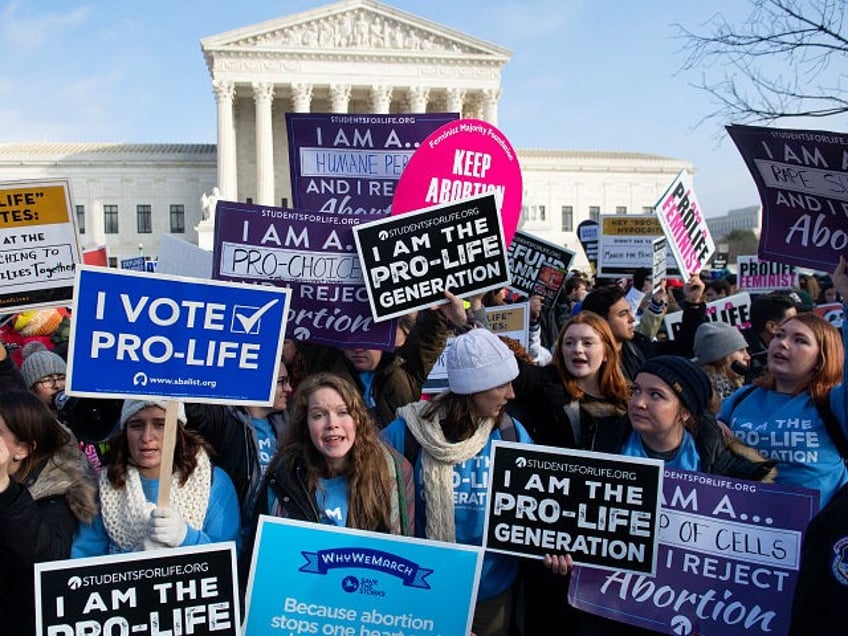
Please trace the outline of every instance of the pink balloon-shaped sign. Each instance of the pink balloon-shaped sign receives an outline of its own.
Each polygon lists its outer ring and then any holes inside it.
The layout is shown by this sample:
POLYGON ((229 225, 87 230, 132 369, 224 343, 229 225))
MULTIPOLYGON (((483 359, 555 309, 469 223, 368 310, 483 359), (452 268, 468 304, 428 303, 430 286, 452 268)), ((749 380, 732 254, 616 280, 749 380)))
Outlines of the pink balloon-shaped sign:
POLYGON ((428 136, 413 154, 398 181, 392 203, 391 215, 397 215, 447 202, 493 193, 499 206, 505 241, 508 246, 516 230, 521 210, 522 192, 522 177, 518 158, 513 148, 501 131, 487 122, 475 119, 461 119, 443 125, 428 136))

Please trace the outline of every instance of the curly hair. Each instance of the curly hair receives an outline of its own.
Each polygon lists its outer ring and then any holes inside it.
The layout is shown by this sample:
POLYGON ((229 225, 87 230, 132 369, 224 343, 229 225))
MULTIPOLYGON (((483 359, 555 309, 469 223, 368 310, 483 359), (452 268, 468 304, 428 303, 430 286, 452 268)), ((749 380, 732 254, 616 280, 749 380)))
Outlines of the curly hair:
POLYGON ((567 330, 571 325, 582 324, 589 326, 599 337, 604 348, 604 360, 598 371, 598 385, 604 399, 611 403, 617 410, 626 410, 629 397, 629 384, 621 370, 620 355, 615 345, 615 339, 606 320, 592 311, 581 311, 564 322, 561 328, 556 342, 554 356, 554 365, 557 369, 567 394, 578 400, 584 397, 585 393, 578 383, 578 379, 571 375, 566 366, 562 352, 563 341, 567 330))
MULTIPOLYGON (((819 347, 818 359, 817 364, 808 379, 797 388, 796 395, 804 391, 809 391, 814 402, 821 403, 828 399, 829 391, 842 381, 844 358, 844 349, 840 333, 831 323, 811 312, 801 312, 796 315, 786 318, 780 323, 781 327, 792 321, 797 321, 805 325, 813 332, 815 340, 819 347)), ((764 389, 776 390, 776 379, 771 371, 767 371, 764 375, 753 382, 764 389)))
POLYGON ((23 482, 43 460, 50 457, 62 447, 72 442, 72 436, 61 425, 47 407, 34 393, 27 391, 1 391, 0 396, 0 418, 19 443, 26 444, 29 448, 29 453, 21 462, 14 476, 15 480, 23 482))
POLYGON ((307 377, 301 382, 292 399, 292 411, 287 431, 271 463, 273 467, 280 462, 289 467, 301 464, 305 467, 310 495, 314 497, 320 478, 333 476, 325 458, 313 444, 308 425, 309 400, 316 391, 323 388, 331 389, 340 396, 355 424, 355 439, 346 459, 345 465, 342 473, 348 482, 348 527, 369 530, 377 530, 391 527, 392 488, 395 477, 388 469, 385 452, 386 447, 382 441, 377 426, 357 388, 348 381, 336 374, 321 372, 307 377))
MULTIPOLYGON (((174 449, 173 474, 180 474, 179 485, 183 487, 197 465, 197 454, 201 448, 212 458, 213 450, 210 444, 198 433, 192 430, 186 429, 182 422, 177 421, 177 429, 174 449)), ((133 464, 129 449, 126 427, 122 427, 120 431, 116 432, 108 441, 109 449, 104 459, 108 479, 114 488, 119 489, 125 487, 128 466, 133 464)), ((149 408, 162 408, 153 406, 149 408)))

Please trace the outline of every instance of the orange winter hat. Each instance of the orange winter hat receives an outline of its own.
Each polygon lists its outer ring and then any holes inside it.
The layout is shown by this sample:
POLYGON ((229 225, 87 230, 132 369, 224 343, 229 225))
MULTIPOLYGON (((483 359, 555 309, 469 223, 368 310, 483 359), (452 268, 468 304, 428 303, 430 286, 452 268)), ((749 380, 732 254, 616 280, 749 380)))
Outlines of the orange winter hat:
POLYGON ((37 336, 49 336, 58 327, 62 320, 62 315, 57 309, 42 309, 40 310, 29 310, 19 313, 15 320, 14 327, 21 335, 26 337, 37 336))

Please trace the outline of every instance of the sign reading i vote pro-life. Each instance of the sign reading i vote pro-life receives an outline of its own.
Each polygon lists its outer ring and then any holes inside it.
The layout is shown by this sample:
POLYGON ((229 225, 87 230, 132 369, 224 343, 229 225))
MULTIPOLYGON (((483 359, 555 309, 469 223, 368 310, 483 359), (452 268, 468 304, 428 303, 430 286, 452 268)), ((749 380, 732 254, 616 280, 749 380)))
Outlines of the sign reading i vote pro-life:
POLYGON ((68 394, 75 396, 134 398, 152 396, 227 404, 273 404, 277 364, 281 355, 291 290, 273 287, 164 276, 83 266, 77 270, 68 357, 68 394))
POLYGON ((453 636, 469 633, 482 563, 482 550, 476 546, 452 544, 264 516, 260 518, 247 589, 245 636, 304 634, 327 634, 345 636, 453 636))

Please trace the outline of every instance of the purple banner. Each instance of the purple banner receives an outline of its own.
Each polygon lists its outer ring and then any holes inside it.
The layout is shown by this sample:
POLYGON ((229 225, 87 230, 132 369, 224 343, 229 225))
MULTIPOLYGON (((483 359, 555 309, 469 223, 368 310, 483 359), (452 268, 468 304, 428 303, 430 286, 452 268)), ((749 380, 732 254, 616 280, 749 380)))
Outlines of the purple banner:
POLYGON ((582 567, 575 567, 569 590, 569 601, 575 607, 620 621, 670 634, 738 636, 756 634, 781 635, 788 631, 793 592, 797 579, 803 533, 818 507, 818 492, 810 490, 773 484, 766 484, 692 472, 666 470, 663 485, 657 576, 653 577, 621 571, 604 571, 582 567))
POLYGON ((296 340, 349 348, 394 350, 396 322, 392 321, 376 324, 373 319, 353 236, 353 225, 376 219, 373 215, 351 217, 218 200, 216 216, 213 256, 213 279, 270 284, 293 289, 286 334, 296 340))
POLYGON ((293 204, 295 208, 336 214, 357 216, 368 215, 370 220, 389 214, 396 184, 413 153, 429 134, 444 124, 459 119, 458 113, 390 114, 286 113, 293 204))
POLYGON ((727 126, 727 130, 740 152, 758 188, 763 209, 761 234, 758 253, 762 259, 783 263, 789 263, 821 271, 831 271, 848 247, 848 171, 845 159, 848 148, 848 135, 834 132, 811 130, 790 130, 744 126, 727 126))

